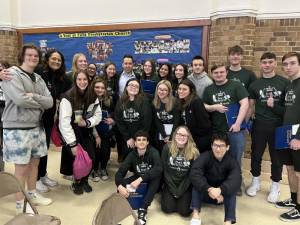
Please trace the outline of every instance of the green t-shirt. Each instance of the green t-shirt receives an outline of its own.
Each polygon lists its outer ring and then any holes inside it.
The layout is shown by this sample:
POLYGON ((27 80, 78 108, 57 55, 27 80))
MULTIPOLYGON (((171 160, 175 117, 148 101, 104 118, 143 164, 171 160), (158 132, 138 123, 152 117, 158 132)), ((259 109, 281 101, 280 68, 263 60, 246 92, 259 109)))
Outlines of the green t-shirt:
MULTIPOLYGON (((221 104, 225 106, 235 103, 239 103, 239 101, 243 99, 248 97, 248 93, 244 86, 239 82, 231 80, 229 80, 223 85, 217 85, 214 83, 206 88, 203 95, 203 99, 204 103, 209 104, 207 105, 221 104)), ((211 113, 213 132, 214 133, 227 133, 229 128, 228 127, 226 118, 225 113, 222 113, 215 111, 211 113)))
MULTIPOLYGON (((299 124, 300 122, 300 78, 296 78, 298 79, 292 81, 288 87, 287 86, 285 97, 285 110, 283 122, 284 125, 290 125, 299 124)), ((300 140, 300 127, 297 132, 296 138, 300 140)))
POLYGON ((238 81, 242 83, 244 87, 248 90, 249 87, 251 83, 257 79, 255 73, 252 71, 242 67, 241 70, 237 71, 233 71, 228 68, 228 72, 227 79, 238 81))
POLYGON ((268 121, 280 122, 282 119, 284 111, 284 102, 285 90, 290 82, 285 78, 279 75, 275 75, 274 77, 270 78, 266 78, 262 77, 252 83, 248 89, 249 93, 249 99, 255 99, 255 119, 259 120, 268 121), (274 107, 272 108, 267 106, 267 101, 271 94, 274 99, 274 107))

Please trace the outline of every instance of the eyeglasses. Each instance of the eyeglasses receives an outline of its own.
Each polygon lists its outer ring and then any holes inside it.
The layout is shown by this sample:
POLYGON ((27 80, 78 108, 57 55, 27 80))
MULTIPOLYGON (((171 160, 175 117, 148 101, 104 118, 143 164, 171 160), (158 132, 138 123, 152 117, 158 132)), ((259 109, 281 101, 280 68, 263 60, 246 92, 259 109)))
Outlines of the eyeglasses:
POLYGON ((139 85, 135 84, 129 84, 126 86, 134 88, 139 88, 139 85))
POLYGON ((219 145, 214 143, 213 145, 212 143, 212 148, 218 149, 217 148, 223 149, 226 148, 226 144, 221 144, 219 145))
POLYGON ((176 132, 176 136, 181 137, 187 138, 189 136, 187 134, 177 133, 176 132))

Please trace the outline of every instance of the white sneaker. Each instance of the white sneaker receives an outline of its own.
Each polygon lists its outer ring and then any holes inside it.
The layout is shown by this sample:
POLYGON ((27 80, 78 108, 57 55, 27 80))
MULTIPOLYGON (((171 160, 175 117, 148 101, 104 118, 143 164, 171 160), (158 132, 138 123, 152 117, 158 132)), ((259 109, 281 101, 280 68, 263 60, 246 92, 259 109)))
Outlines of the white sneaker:
POLYGON ((28 194, 28 196, 33 204, 35 205, 39 205, 44 206, 48 205, 52 203, 52 199, 44 197, 41 195, 35 192, 36 193, 32 193, 28 194))
POLYGON ((260 178, 258 177, 253 177, 252 180, 251 185, 247 188, 246 192, 247 194, 248 195, 252 197, 256 196, 257 192, 260 191, 260 178))
POLYGON ((190 225, 201 225, 201 220, 200 219, 196 219, 192 218, 190 222, 190 225))
POLYGON ((44 184, 50 187, 54 187, 58 185, 58 182, 54 180, 49 178, 47 174, 45 176, 40 178, 40 179, 43 183, 44 184))
POLYGON ((45 193, 50 191, 50 189, 40 180, 39 179, 36 183, 36 190, 41 193, 45 193))
POLYGON ((280 195, 280 189, 279 182, 272 182, 272 185, 271 185, 269 194, 267 198, 267 201, 271 203, 275 203, 278 202, 280 195))

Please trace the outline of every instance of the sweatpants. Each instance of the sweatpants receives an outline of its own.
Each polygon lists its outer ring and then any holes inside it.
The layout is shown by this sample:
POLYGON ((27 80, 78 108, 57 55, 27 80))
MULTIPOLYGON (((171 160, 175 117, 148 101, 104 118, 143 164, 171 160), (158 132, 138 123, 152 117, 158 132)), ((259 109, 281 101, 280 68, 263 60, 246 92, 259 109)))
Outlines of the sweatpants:
POLYGON ((266 148, 267 144, 268 144, 271 161, 271 179, 275 182, 279 182, 282 177, 282 165, 280 162, 277 151, 275 148, 275 128, 279 126, 278 122, 271 122, 255 120, 253 126, 251 136, 252 140, 251 149, 251 171, 252 175, 256 177, 260 176, 261 172, 261 167, 262 157, 266 148))

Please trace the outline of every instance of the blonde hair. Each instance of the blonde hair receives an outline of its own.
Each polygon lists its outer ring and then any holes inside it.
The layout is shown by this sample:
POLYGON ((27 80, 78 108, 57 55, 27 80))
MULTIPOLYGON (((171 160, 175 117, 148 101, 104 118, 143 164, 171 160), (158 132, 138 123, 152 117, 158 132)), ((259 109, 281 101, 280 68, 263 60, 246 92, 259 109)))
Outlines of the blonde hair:
POLYGON ((79 57, 83 57, 86 58, 86 56, 82 53, 76 53, 73 57, 72 63, 72 67, 71 69, 73 73, 74 76, 74 74, 79 72, 77 66, 77 62, 79 58, 79 57))
POLYGON ((158 91, 159 86, 163 84, 167 86, 169 92, 168 95, 168 100, 165 106, 165 108, 166 112, 170 112, 173 108, 175 104, 176 99, 174 97, 172 91, 172 86, 170 82, 171 81, 165 80, 161 80, 157 85, 156 87, 155 94, 153 101, 153 104, 156 109, 159 109, 161 105, 161 100, 159 98, 157 93, 158 91))
POLYGON ((171 142, 168 144, 170 155, 174 158, 176 157, 179 151, 181 151, 182 152, 185 159, 188 160, 195 160, 200 154, 198 150, 191 134, 187 126, 180 126, 176 128, 176 129, 173 133, 171 142), (175 137, 179 129, 180 129, 183 128, 187 131, 188 135, 188 139, 186 144, 182 150, 179 150, 179 149, 176 142, 175 137))

